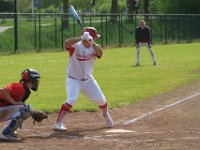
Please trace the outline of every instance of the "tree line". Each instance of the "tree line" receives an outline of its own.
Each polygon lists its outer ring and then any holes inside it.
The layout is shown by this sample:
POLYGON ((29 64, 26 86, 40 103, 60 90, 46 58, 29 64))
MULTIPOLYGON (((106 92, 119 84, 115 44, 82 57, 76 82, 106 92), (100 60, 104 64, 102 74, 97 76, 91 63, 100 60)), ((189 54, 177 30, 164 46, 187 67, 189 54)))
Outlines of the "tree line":
MULTIPOLYGON (((31 12, 40 13, 68 13, 68 9, 69 5, 73 5, 78 12, 83 13, 99 14, 103 13, 116 14, 120 13, 127 14, 130 21, 133 17, 133 14, 189 14, 200 14, 200 0, 1 0, 0 3, 0 12, 13 12, 13 5, 14 1, 18 2, 17 3, 17 11, 21 13, 33 13, 31 12)), ((68 15, 64 15, 63 28, 68 28, 68 15)), ((117 21, 117 15, 111 15, 111 21, 113 22, 117 21)))
MULTIPOLYGON (((18 8, 18 12, 26 13, 27 12, 31 13, 32 11, 32 1, 36 4, 40 4, 42 5, 38 6, 35 5, 34 10, 35 12, 52 13, 57 13, 64 12, 68 10, 66 7, 69 5, 73 5, 79 12, 83 12, 104 13, 126 13, 130 14, 137 13, 142 13, 146 14, 151 13, 166 14, 164 13, 183 14, 199 14, 200 12, 200 0, 32 0, 17 0, 18 8)), ((0 12, 12 12, 14 0, 1 0, 0 3, 0 12)))

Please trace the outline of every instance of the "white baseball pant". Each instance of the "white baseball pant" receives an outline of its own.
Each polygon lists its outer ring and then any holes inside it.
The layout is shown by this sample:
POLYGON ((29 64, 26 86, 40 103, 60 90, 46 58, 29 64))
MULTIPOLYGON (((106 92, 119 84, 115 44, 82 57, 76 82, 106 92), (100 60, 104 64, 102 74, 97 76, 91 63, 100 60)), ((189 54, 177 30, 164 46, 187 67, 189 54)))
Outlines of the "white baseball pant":
POLYGON ((99 105, 103 105, 107 102, 106 101, 105 97, 100 88, 98 84, 94 78, 89 78, 88 80, 84 81, 76 80, 69 77, 68 77, 66 81, 66 86, 67 98, 66 103, 71 104, 69 105, 74 106, 78 99, 80 91, 89 99, 92 101, 94 101, 99 105))
POLYGON ((154 64, 156 63, 156 59, 152 48, 147 44, 149 43, 139 43, 138 47, 137 48, 137 62, 135 63, 140 64, 140 51, 141 47, 143 44, 146 45, 150 53, 152 60, 154 64))

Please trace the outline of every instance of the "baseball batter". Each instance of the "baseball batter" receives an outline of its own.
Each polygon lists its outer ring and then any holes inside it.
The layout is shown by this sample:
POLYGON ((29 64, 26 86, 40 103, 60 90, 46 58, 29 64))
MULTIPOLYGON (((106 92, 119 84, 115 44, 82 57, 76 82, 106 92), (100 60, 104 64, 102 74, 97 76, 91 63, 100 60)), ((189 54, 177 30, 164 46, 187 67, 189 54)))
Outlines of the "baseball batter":
POLYGON ((28 99, 28 98, 31 93, 30 89, 37 92, 40 75, 36 70, 32 69, 25 69, 21 74, 21 78, 20 82, 10 84, 0 88, 0 123, 3 122, 9 121, 7 125, 2 129, 2 133, 0 135, 0 139, 3 140, 7 140, 11 141, 16 140, 20 140, 15 133, 15 132, 22 124, 24 120, 31 116, 32 111, 29 105, 23 103, 28 99))
POLYGON ((136 49, 137 47, 137 56, 136 60, 137 58, 136 66, 139 66, 140 64, 140 51, 141 47, 143 44, 146 45, 149 51, 154 65, 157 65, 156 59, 152 48, 151 45, 151 39, 150 32, 150 28, 147 26, 146 25, 144 20, 141 20, 140 22, 140 26, 137 27, 135 31, 136 49))
POLYGON ((67 74, 66 84, 67 98, 66 102, 62 105, 58 114, 57 119, 54 125, 53 129, 58 130, 66 130, 66 128, 63 123, 64 116, 68 113, 69 113, 72 107, 76 104, 79 94, 80 90, 86 97, 92 101, 94 101, 98 104, 100 109, 102 110, 106 123, 108 127, 112 127, 114 126, 113 121, 108 112, 108 105, 106 101, 106 99, 99 86, 94 78, 92 74, 94 65, 96 58, 101 58, 101 57, 103 53, 101 46, 100 46, 94 42, 100 37, 100 36, 95 28, 91 27, 88 27, 84 28, 84 33, 82 30, 81 37, 75 38, 70 38, 65 41, 65 47, 66 49, 69 53, 69 57, 70 57, 67 69, 68 75, 67 74))

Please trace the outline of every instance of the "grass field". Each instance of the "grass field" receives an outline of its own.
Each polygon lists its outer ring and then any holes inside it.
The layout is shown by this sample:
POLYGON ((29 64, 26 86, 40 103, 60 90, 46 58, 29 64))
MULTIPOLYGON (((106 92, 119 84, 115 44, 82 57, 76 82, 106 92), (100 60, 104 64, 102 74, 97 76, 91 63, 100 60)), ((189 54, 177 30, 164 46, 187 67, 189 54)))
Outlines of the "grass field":
MULTIPOLYGON (((180 86, 200 77, 200 43, 193 43, 195 44, 160 45, 156 45, 153 47, 159 66, 153 66, 149 53, 146 48, 142 48, 141 55, 141 67, 132 67, 135 63, 136 52, 134 47, 109 49, 105 49, 102 59, 96 61, 96 64, 94 70, 94 76, 102 89, 111 108, 119 107, 131 103, 168 91, 173 88, 180 86)), ((33 92, 28 102, 35 108, 50 112, 54 112, 58 110, 60 106, 66 99, 65 89, 66 67, 68 59, 68 54, 64 51, 62 52, 51 52, 37 53, 21 54, 0 56, 0 86, 2 86, 19 80, 21 71, 27 68, 34 68, 40 72, 42 76, 40 83, 39 92, 33 92)), ((98 109, 95 103, 90 102, 81 94, 76 106, 73 109, 73 111, 85 110, 94 111, 98 109)))

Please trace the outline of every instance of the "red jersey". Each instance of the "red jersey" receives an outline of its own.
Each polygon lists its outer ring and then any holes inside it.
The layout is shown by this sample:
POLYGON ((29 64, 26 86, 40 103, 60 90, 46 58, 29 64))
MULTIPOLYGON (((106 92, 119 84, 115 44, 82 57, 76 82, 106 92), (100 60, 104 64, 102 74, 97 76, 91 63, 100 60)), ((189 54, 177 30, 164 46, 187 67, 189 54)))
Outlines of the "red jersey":
MULTIPOLYGON (((16 101, 20 101, 25 102, 28 97, 29 97, 30 93, 31 93, 29 88, 25 85, 23 83, 17 82, 19 83, 14 83, 4 86, 5 90, 6 88, 8 92, 11 97, 16 101)), ((1 93, 0 94, 0 107, 3 106, 4 106, 13 105, 9 103, 1 93)))

